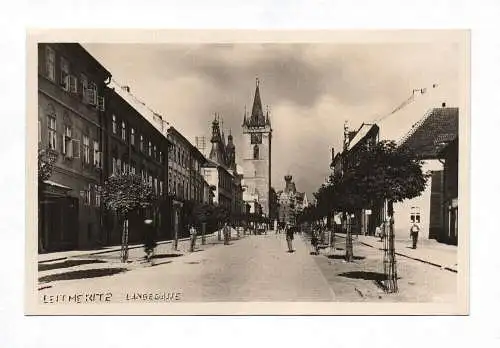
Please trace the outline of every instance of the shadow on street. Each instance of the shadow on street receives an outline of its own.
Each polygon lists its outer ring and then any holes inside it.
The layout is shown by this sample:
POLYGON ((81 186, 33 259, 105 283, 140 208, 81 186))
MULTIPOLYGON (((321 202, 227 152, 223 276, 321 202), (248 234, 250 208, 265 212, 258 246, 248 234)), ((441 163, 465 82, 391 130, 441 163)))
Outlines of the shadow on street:
POLYGON ((61 280, 70 280, 91 278, 102 277, 114 275, 120 273, 126 272, 128 270, 125 268, 104 268, 102 269, 97 269, 81 270, 62 273, 44 276, 39 278, 39 282, 44 283, 61 280))
POLYGON ((90 260, 68 260, 61 262, 54 263, 48 264, 39 264, 38 267, 38 271, 44 271, 58 269, 63 268, 67 268, 81 265, 99 263, 106 263, 106 261, 96 260, 88 259, 90 260))
MULTIPOLYGON (((383 273, 377 272, 355 271, 351 271, 353 272, 347 272, 339 274, 339 276, 354 279, 360 279, 382 283, 385 279, 386 281, 386 277, 383 273)), ((398 279, 402 279, 399 276, 398 279)))
MULTIPOLYGON (((338 260, 339 259, 345 259, 345 255, 328 255, 330 256, 326 256, 330 259, 338 260)), ((353 260, 363 260, 367 258, 363 256, 353 256, 353 260)))
POLYGON ((170 254, 157 254, 152 256, 152 259, 156 259, 171 258, 183 256, 183 254, 176 254, 172 253, 170 254))
POLYGON ((152 267, 162 265, 168 264, 174 262, 170 260, 167 260, 169 261, 155 263, 150 266, 152 267))

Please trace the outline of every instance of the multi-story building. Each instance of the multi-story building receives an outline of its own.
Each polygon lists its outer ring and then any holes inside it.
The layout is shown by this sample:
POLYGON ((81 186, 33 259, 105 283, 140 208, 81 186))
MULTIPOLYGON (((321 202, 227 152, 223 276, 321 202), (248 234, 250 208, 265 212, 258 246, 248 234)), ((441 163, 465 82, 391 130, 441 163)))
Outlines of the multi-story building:
POLYGON ((38 137, 40 149, 50 149, 57 157, 52 175, 39 189, 39 252, 94 247, 105 243, 102 233, 101 201, 99 191, 103 176, 102 168, 103 160, 102 155, 103 131, 101 126, 105 108, 104 90, 112 75, 80 45, 75 43, 40 43, 38 47, 38 137))
MULTIPOLYGON (((166 222, 170 219, 167 200, 168 166, 167 160, 170 143, 165 134, 148 120, 145 109, 140 107, 127 86, 121 87, 112 82, 106 92, 107 109, 103 124, 104 132, 106 136, 103 149, 104 157, 103 173, 105 178, 115 174, 126 172, 139 175, 152 187, 154 192, 159 198, 160 209, 158 218, 159 226, 157 239, 167 239, 172 236, 169 226, 166 222)), ((105 219, 106 227, 103 233, 108 244, 120 243, 121 237, 121 226, 117 223, 116 218, 113 214, 108 214, 105 219)), ((130 229, 129 238, 130 243, 142 242, 141 227, 142 221, 138 212, 129 218, 130 229)))
POLYGON ((194 205, 197 204, 208 203, 210 199, 210 192, 208 183, 206 183, 203 174, 202 167, 206 160, 202 153, 174 127, 168 128, 168 136, 173 145, 169 158, 168 165, 169 174, 168 189, 169 194, 172 198, 172 217, 171 224, 173 229, 177 231, 177 236, 184 236, 188 235, 188 224, 190 219, 189 215, 194 205))
POLYGON ((281 225, 288 223, 294 225, 296 222, 296 218, 303 210, 308 204, 307 197, 305 192, 298 192, 290 174, 284 177, 285 181, 285 188, 277 192, 277 196, 279 205, 278 212, 278 219, 281 225))
MULTIPOLYGON (((242 128, 243 128, 244 140, 243 148, 244 152, 243 156, 243 166, 245 190, 246 192, 245 197, 248 203, 253 206, 257 203, 260 205, 265 216, 269 216, 270 206, 269 200, 271 184, 271 148, 272 132, 269 114, 268 110, 264 116, 260 94, 259 85, 259 80, 257 79, 256 87, 251 115, 248 119, 246 109, 244 116, 242 128)), ((254 206, 251 210, 256 210, 254 206)))

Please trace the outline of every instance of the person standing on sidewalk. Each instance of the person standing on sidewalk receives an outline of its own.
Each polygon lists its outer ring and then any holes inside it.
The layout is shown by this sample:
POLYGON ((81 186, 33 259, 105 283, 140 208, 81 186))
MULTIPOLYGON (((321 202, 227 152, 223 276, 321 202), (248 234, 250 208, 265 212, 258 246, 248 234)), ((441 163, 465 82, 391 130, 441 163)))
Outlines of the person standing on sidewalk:
POLYGON ((288 248, 288 252, 291 253, 294 251, 292 242, 294 238, 294 231, 291 225, 287 224, 285 227, 286 239, 288 248))
POLYGON ((194 225, 191 225, 190 230, 190 239, 191 237, 190 244, 190 252, 194 252, 196 245, 197 231, 194 225))
POLYGON ((228 245, 229 244, 230 236, 230 229, 227 222, 224 224, 223 231, 224 241, 224 245, 228 245))
POLYGON ((410 230, 410 234, 412 239, 412 248, 415 249, 417 248, 417 243, 419 230, 420 230, 419 226, 415 223, 416 224, 413 224, 410 230))

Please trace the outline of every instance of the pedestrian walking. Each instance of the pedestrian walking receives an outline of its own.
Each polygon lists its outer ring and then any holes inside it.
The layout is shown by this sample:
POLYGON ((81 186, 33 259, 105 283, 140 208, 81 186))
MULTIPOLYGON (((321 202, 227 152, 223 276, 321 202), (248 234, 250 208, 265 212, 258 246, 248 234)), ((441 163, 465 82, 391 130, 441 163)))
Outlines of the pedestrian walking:
POLYGON ((416 223, 414 224, 413 224, 410 230, 410 234, 412 239, 412 248, 415 249, 417 248, 418 233, 419 233, 420 228, 416 223))
POLYGON ((294 251, 293 248, 293 242, 292 244, 294 237, 294 231, 291 225, 287 224, 285 227, 286 239, 288 248, 288 252, 291 253, 294 251))
POLYGON ((196 229, 194 225, 191 225, 190 230, 190 252, 194 252, 196 247, 197 230, 196 229))
POLYGON ((224 239, 224 245, 228 245, 229 244, 230 236, 230 228, 227 222, 224 225, 223 229, 224 239))
POLYGON ((319 253, 319 245, 318 234, 318 230, 315 228, 312 229, 311 241, 311 245, 313 246, 315 254, 318 255, 319 253))

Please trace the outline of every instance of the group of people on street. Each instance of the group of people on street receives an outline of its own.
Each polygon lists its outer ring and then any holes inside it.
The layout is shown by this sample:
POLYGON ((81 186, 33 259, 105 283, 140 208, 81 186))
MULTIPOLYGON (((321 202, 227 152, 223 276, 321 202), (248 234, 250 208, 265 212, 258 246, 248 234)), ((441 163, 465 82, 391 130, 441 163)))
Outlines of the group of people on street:
MULTIPOLYGON (((410 237, 412 240, 412 249, 416 249, 417 248, 418 236, 420 231, 420 227, 417 223, 413 223, 410 228, 410 237)), ((381 243, 387 235, 389 227, 387 222, 382 222, 378 227, 377 225, 375 232, 375 236, 381 237, 380 238, 381 243)))

